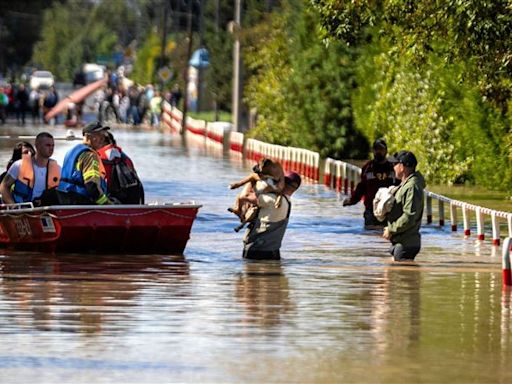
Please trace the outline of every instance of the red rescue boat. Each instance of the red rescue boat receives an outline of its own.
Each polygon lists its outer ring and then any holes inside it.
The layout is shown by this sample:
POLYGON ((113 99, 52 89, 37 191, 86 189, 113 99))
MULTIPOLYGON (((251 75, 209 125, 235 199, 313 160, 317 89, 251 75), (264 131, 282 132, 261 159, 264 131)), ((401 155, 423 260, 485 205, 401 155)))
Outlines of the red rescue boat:
POLYGON ((0 205, 0 244, 16 249, 51 252, 81 252, 144 254, 182 254, 189 238, 192 225, 201 205, 190 203, 151 205, 84 205, 33 207, 31 203, 0 205))

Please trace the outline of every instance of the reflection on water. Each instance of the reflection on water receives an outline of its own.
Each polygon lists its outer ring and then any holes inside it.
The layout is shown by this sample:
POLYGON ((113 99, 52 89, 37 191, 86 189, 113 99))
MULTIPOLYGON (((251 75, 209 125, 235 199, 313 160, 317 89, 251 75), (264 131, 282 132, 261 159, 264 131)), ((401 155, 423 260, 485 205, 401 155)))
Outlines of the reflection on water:
MULTIPOLYGON (((145 186, 148 201, 195 201, 204 204, 193 227, 184 257, 71 254, 59 255, 0 251, 0 382, 47 382, 100 383, 237 382, 355 382, 359 383, 432 382, 511 382, 511 291, 501 289, 500 251, 436 226, 423 227, 423 248, 415 263, 394 265, 379 231, 362 231, 362 206, 341 208, 343 196, 319 185, 305 184, 293 197, 293 208, 280 262, 249 262, 241 259, 242 235, 232 231, 237 219, 227 211, 235 195, 226 185, 247 173, 247 164, 209 149, 210 156, 190 143, 184 150, 179 140, 155 132, 113 131, 118 142, 134 160, 145 186)), ((57 141, 55 157, 61 161, 73 142, 57 141)), ((0 142, 0 163, 8 160, 12 143, 4 140, 0 142)), ((27 126, 22 129, 7 127, 12 131, 30 135, 37 131, 27 126)), ((64 128, 49 128, 56 136, 64 134, 64 128)))
POLYGON ((243 266, 243 272, 239 274, 235 284, 235 295, 237 302, 241 304, 246 311, 244 322, 253 323, 264 326, 270 326, 279 325, 281 317, 289 311, 291 306, 289 295, 288 279, 284 274, 280 261, 269 262, 247 261, 243 266))
POLYGON ((131 313, 126 308, 134 305, 136 297, 146 285, 163 277, 171 278, 181 286, 189 279, 189 264, 183 257, 167 258, 155 255, 135 257, 100 255, 91 260, 91 255, 51 255, 12 253, 1 257, 2 284, 0 289, 10 304, 18 304, 13 316, 0 317, 0 333, 12 333, 11 326, 48 331, 94 333, 102 331, 115 332, 121 330, 131 313), (118 318, 123 318, 123 322, 117 323, 118 318))

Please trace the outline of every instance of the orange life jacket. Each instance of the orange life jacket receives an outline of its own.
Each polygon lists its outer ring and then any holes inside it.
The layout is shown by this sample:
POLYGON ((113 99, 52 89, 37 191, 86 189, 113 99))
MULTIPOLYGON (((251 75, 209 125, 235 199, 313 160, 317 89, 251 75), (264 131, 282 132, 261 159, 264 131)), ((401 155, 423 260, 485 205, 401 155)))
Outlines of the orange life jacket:
MULTIPOLYGON (((18 177, 14 184, 13 195, 14 200, 18 203, 32 201, 32 197, 35 178, 32 158, 29 153, 22 156, 18 177)), ((54 188, 58 186, 60 179, 60 169, 56 161, 52 159, 49 159, 47 167, 46 189, 54 188)))

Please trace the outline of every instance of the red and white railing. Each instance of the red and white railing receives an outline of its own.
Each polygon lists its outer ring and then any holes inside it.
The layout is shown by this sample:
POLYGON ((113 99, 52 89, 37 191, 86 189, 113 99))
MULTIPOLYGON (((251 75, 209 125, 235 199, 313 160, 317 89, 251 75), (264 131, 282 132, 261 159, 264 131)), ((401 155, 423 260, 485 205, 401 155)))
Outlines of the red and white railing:
POLYGON ((361 169, 358 167, 352 164, 338 160, 327 158, 324 164, 324 172, 323 183, 339 192, 350 194, 354 192, 355 187, 360 180, 361 176, 361 169))
POLYGON ((486 218, 490 221, 492 234, 491 233, 492 244, 496 246, 500 246, 500 224, 506 224, 508 232, 508 236, 512 237, 512 213, 508 212, 494 210, 487 208, 478 206, 461 201, 449 198, 429 191, 425 191, 426 199, 426 215, 428 224, 432 223, 432 200, 438 200, 438 208, 437 212, 439 217, 439 226, 445 226, 445 204, 449 206, 451 230, 456 232, 458 228, 458 212, 462 212, 462 221, 465 237, 471 236, 471 216, 473 215, 476 226, 476 239, 482 241, 486 238, 485 229, 485 224, 486 218))

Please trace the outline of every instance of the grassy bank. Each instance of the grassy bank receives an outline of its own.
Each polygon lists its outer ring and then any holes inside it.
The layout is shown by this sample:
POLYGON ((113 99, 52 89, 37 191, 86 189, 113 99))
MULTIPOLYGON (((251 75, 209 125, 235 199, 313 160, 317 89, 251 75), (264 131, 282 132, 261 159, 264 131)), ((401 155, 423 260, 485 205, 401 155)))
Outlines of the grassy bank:
POLYGON ((432 192, 440 194, 454 199, 497 210, 512 212, 512 201, 509 194, 505 192, 501 192, 489 191, 481 187, 470 186, 451 186, 441 185, 443 186, 436 185, 432 186, 428 185, 427 189, 432 192))
POLYGON ((189 116, 194 119, 200 120, 204 120, 208 122, 222 121, 225 122, 231 122, 231 114, 227 112, 221 111, 219 113, 218 119, 216 119, 215 112, 213 111, 206 111, 202 112, 189 112, 189 116))

